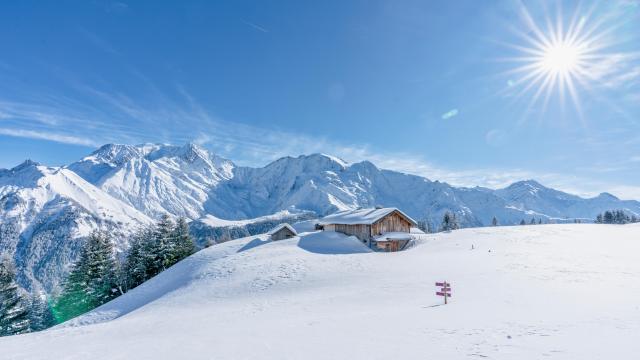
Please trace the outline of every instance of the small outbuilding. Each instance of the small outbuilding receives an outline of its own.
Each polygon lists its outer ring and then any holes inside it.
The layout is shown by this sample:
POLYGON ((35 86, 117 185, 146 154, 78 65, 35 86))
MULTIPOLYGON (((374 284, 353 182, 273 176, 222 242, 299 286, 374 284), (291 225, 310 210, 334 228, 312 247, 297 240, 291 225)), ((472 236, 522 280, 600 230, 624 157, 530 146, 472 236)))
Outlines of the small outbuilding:
POLYGON ((325 231, 334 231, 339 232, 356 237, 373 249, 385 251, 398 251, 403 249, 413 238, 410 234, 411 228, 417 225, 415 221, 397 208, 386 208, 379 207, 375 208, 342 211, 325 217, 319 223, 325 231))
POLYGON ((280 240, 292 238, 298 235, 296 231, 292 226, 287 223, 282 223, 275 227, 267 233, 270 237, 271 240, 280 240))

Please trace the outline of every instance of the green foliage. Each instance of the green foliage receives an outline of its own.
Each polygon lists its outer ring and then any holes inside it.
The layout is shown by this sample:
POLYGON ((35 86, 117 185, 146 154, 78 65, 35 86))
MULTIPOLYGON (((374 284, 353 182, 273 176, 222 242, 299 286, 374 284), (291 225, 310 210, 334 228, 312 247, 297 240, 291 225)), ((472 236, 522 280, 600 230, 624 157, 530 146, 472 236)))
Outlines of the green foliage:
POLYGON ((155 226, 139 231, 134 238, 122 269, 124 273, 120 276, 125 291, 134 288, 188 256, 195 252, 195 246, 189 230, 189 226, 184 218, 179 218, 175 225, 168 216, 163 216, 155 226))
POLYGON ((53 313, 57 322, 62 322, 91 310, 103 304, 125 292, 141 284, 194 252, 195 246, 190 234, 188 225, 185 219, 179 218, 176 224, 167 216, 163 216, 156 225, 140 230, 132 237, 128 254, 122 266, 118 266, 113 255, 112 241, 103 233, 95 232, 90 236, 82 249, 78 260, 74 265, 73 269, 65 281, 62 293, 56 300, 53 309, 53 313))
POLYGON ((30 327, 31 331, 40 331, 48 328, 56 324, 50 304, 44 293, 37 292, 32 295, 30 303, 30 327))
POLYGON ((62 322, 82 314, 112 299, 117 296, 115 271, 116 267, 111 240, 105 233, 94 232, 89 237, 83 247, 79 258, 65 282, 61 296, 56 300, 53 311, 57 322, 62 322))
POLYGON ((15 280, 15 269, 11 260, 7 256, 0 258, 0 336, 5 336, 19 334, 29 332, 30 326, 29 315, 29 311, 27 302, 19 292, 18 286, 15 280))

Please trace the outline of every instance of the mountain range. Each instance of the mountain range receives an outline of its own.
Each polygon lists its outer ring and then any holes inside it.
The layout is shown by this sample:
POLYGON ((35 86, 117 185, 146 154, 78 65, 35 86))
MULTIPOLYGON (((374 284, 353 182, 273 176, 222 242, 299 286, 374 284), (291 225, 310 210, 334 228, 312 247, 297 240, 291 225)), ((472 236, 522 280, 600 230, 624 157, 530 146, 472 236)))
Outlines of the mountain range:
POLYGON ((0 169, 0 251, 13 257, 18 268, 20 284, 27 289, 42 288, 49 292, 56 288, 78 254, 80 241, 96 228, 110 231, 120 254, 127 250, 127 236, 164 214, 190 219, 193 233, 200 245, 258 233, 280 222, 307 219, 341 210, 380 205, 398 207, 411 216, 437 227, 445 211, 455 211, 464 227, 487 226, 495 216, 501 225, 510 225, 535 218, 547 222, 565 222, 579 219, 590 221, 599 213, 611 209, 622 209, 631 214, 640 215, 640 201, 621 200, 607 193, 591 198, 583 198, 546 187, 533 180, 520 181, 502 189, 454 187, 446 183, 395 171, 380 169, 370 162, 348 163, 334 156, 316 154, 282 158, 259 168, 239 166, 194 144, 179 146, 156 144, 131 145, 107 144, 77 162, 61 167, 48 167, 29 160, 11 169, 0 169))

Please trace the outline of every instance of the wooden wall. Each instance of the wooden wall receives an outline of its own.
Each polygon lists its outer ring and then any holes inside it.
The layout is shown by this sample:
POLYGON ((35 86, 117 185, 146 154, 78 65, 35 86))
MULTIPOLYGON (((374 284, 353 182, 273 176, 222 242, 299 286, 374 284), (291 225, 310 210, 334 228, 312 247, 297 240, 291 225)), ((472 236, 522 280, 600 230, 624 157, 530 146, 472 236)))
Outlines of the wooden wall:
POLYGON ((370 238, 370 225, 361 224, 353 225, 335 224, 335 229, 334 231, 343 233, 347 235, 351 235, 355 236, 367 244, 370 238))
POLYGON ((392 213, 381 219, 377 222, 372 225, 371 230, 371 235, 374 237, 380 235, 384 233, 393 232, 410 232, 411 223, 404 218, 396 212, 392 212, 392 213))
POLYGON ((377 249, 382 251, 393 252, 403 250, 405 247, 409 242, 408 240, 392 240, 388 241, 377 241, 375 245, 377 249))

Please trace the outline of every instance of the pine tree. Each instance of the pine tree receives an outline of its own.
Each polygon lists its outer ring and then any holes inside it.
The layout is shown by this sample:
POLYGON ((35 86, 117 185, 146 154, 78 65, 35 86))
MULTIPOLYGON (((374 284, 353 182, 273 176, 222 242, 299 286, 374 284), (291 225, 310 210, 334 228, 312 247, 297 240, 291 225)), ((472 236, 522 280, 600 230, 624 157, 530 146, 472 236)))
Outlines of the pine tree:
POLYGON ((138 231, 133 237, 131 241, 129 250, 127 254, 125 262, 121 269, 122 273, 120 277, 124 291, 134 288, 142 283, 155 274, 151 274, 151 272, 148 268, 149 265, 153 263, 153 256, 147 253, 151 247, 149 244, 153 239, 154 230, 150 228, 145 228, 138 231))
POLYGON ((520 223, 520 225, 526 225, 526 223, 524 219, 522 219, 520 223))
POLYGON ((190 234, 189 227, 186 219, 181 217, 178 220, 175 227, 172 239, 176 245, 174 245, 173 264, 189 256, 195 252, 195 245, 193 240, 190 234))
POLYGON ((448 231, 455 230, 459 228, 459 226, 456 214, 448 211, 447 210, 443 216, 443 218, 441 226, 442 231, 448 231))
POLYGON ((94 232, 88 238, 81 251, 79 259, 74 265, 73 269, 65 281, 62 293, 54 305, 54 314, 58 322, 62 322, 86 312, 112 299, 117 296, 116 283, 115 262, 111 240, 104 233, 94 232))
POLYGON ((451 229, 451 221, 452 221, 450 213, 448 211, 444 213, 442 222, 441 226, 441 230, 444 231, 450 231, 451 229))
POLYGON ((596 218, 595 222, 599 224, 603 223, 603 216, 602 214, 598 214, 596 218))
POLYGON ((535 218, 532 218, 530 222, 530 225, 535 225, 536 223, 535 218))
POLYGON ((173 255, 175 251, 175 243, 172 238, 174 234, 174 225, 169 216, 164 214, 156 225, 155 234, 155 260, 152 266, 155 275, 169 267, 173 264, 173 255))
POLYGON ((28 332, 30 327, 28 307, 26 301, 19 292, 18 286, 15 280, 15 268, 10 258, 3 256, 0 260, 0 336, 4 336, 20 334, 28 332))
POLYGON ((542 219, 541 218, 538 220, 538 224, 542 224, 542 219))
POLYGON ((496 217, 494 216, 492 220, 492 226, 498 226, 498 221, 496 217))
POLYGON ((92 253, 87 269, 88 269, 89 288, 88 295, 95 299, 99 304, 103 304, 116 297, 116 264, 114 254, 113 245, 110 238, 104 233, 97 232, 90 236, 90 242, 92 253))
POLYGON ((603 221, 603 223, 608 224, 613 224, 614 222, 614 214, 610 211, 608 210, 604 212, 603 221))
POLYGON ((50 306, 44 293, 40 291, 36 291, 31 297, 30 306, 30 331, 39 331, 44 330, 54 325, 55 325, 55 320, 50 306))
POLYGON ((452 230, 456 230, 460 228, 457 216, 455 212, 454 211, 452 218, 452 230))

